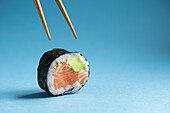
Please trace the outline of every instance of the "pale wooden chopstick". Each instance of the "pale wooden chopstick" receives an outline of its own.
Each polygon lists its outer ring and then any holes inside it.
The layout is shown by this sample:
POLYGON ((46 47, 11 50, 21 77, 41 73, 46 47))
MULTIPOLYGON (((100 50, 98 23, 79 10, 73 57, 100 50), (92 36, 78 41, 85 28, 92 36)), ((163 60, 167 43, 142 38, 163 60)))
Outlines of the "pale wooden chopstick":
POLYGON ((58 5, 60 9, 68 24, 76 39, 77 39, 77 35, 72 24, 70 19, 63 4, 61 0, 56 0, 57 4, 58 5))
POLYGON ((37 9, 42 22, 45 30, 49 39, 50 41, 51 39, 51 38, 48 28, 45 18, 43 12, 41 5, 39 0, 33 0, 35 4, 37 9))

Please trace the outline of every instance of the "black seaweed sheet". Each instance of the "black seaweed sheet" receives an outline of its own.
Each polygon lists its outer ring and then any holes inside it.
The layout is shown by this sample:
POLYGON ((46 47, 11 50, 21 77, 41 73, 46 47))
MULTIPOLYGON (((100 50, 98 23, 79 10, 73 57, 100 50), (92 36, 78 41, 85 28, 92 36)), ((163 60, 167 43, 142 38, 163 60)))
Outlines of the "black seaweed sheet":
MULTIPOLYGON (((39 64, 37 72, 38 70, 38 83, 40 87, 41 88, 46 91, 50 93, 51 94, 48 88, 47 83, 47 75, 49 68, 51 64, 54 60, 62 55, 68 53, 72 53, 64 49, 60 49, 56 48, 43 54, 41 58, 39 64)), ((64 93, 65 94, 71 94, 69 93, 68 92, 71 92, 69 91, 64 93)), ((89 72, 88 76, 90 74, 89 72)), ((79 91, 81 89, 80 87, 79 91)))

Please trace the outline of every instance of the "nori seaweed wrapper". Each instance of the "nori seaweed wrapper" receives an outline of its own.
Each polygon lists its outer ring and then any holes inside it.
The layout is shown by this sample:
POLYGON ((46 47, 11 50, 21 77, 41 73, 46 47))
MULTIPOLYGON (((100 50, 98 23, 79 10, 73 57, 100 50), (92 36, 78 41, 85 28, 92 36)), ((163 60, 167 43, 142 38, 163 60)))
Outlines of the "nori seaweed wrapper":
MULTIPOLYGON (((40 87, 41 88, 46 91, 50 93, 51 94, 52 94, 49 90, 47 84, 47 76, 49 68, 52 62, 57 58, 64 54, 71 53, 80 53, 78 52, 70 52, 64 49, 62 49, 54 48, 53 50, 45 52, 42 56, 39 63, 38 70, 37 68, 38 74, 38 83, 40 87)), ((72 89, 63 93, 66 94, 71 94, 70 91, 74 90, 72 89)), ((90 73, 90 69, 89 67, 88 76, 89 78, 90 73)), ((84 85, 86 84, 82 85, 82 88, 84 85)), ((87 61, 86 57, 85 60, 87 61)), ((88 81, 87 79, 86 83, 88 81)), ((82 53, 81 55, 83 56, 82 53)), ((79 91, 81 88, 78 90, 79 91)))

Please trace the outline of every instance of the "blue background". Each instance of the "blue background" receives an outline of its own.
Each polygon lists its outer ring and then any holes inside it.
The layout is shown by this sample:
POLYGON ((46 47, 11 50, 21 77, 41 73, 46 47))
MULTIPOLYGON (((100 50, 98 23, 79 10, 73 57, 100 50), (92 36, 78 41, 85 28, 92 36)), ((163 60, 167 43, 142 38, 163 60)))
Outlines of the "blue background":
POLYGON ((0 0, 0 112, 3 113, 62 113, 148 113, 170 113, 170 0, 81 0, 62 0, 66 8, 78 35, 78 40, 75 39, 64 18, 54 0, 41 0, 42 5, 49 28, 52 38, 50 42, 46 34, 35 6, 32 0, 0 0), (84 55, 89 60, 91 71, 90 79, 84 88, 75 94, 56 97, 52 97, 47 93, 40 89, 37 83, 37 68, 39 60, 43 53, 53 48, 63 48, 72 51, 78 51, 84 55))

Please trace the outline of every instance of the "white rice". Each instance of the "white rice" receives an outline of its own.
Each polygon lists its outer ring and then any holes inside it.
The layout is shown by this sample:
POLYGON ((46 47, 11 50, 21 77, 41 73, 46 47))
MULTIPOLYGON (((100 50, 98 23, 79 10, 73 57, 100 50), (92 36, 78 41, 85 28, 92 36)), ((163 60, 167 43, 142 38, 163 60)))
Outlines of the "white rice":
POLYGON ((79 57, 85 66, 85 70, 88 74, 89 69, 89 65, 88 61, 86 61, 84 57, 79 53, 68 53, 63 55, 62 55, 54 60, 51 64, 49 70, 48 69, 47 80, 47 85, 49 89, 50 92, 54 95, 59 95, 65 93, 63 92, 68 93, 72 93, 76 92, 85 84, 88 79, 88 78, 84 80, 82 84, 81 85, 78 81, 76 82, 72 85, 68 85, 64 88, 62 87, 59 89, 55 90, 53 82, 54 78, 54 76, 52 76, 54 72, 54 67, 58 61, 65 62, 70 59, 75 55, 79 57), (67 92, 71 89, 73 88, 73 90, 69 92, 67 92))

